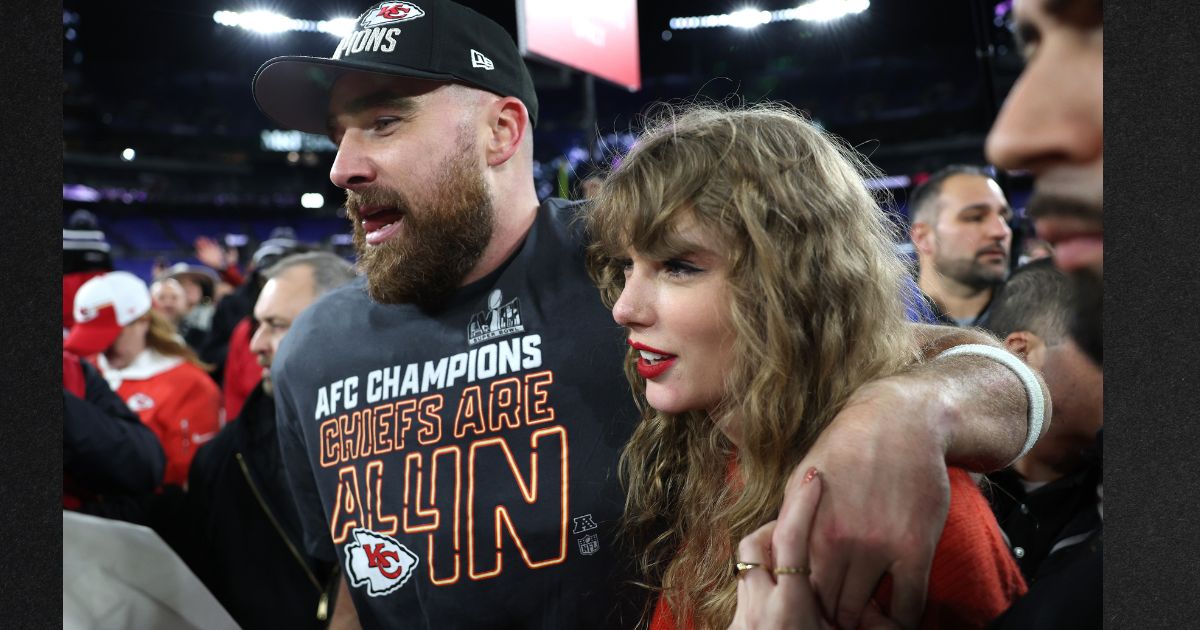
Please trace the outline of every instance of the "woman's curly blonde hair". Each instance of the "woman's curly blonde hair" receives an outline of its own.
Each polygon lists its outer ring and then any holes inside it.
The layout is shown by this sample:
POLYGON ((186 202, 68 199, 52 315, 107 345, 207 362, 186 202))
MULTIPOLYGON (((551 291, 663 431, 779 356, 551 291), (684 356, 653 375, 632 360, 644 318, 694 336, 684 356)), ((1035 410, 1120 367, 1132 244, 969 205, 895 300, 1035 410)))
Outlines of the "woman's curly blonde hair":
POLYGON ((730 318, 736 334, 735 357, 728 371, 724 396, 716 412, 661 413, 646 405, 644 381, 635 372, 636 353, 627 355, 626 373, 644 417, 622 454, 621 473, 628 491, 623 529, 634 548, 647 586, 663 591, 677 618, 688 617, 697 628, 726 627, 732 619, 737 593, 730 563, 737 541, 777 515, 788 475, 858 386, 901 369, 917 359, 902 300, 906 267, 894 249, 895 229, 863 182, 872 171, 857 153, 784 105, 770 104, 735 109, 723 106, 664 106, 606 180, 587 219, 592 244, 588 253, 589 272, 610 309, 623 289, 623 259, 630 248, 650 257, 670 250, 678 227, 685 216, 715 237, 727 259, 730 318), (716 426, 733 420, 739 424, 742 446, 740 453, 716 426))

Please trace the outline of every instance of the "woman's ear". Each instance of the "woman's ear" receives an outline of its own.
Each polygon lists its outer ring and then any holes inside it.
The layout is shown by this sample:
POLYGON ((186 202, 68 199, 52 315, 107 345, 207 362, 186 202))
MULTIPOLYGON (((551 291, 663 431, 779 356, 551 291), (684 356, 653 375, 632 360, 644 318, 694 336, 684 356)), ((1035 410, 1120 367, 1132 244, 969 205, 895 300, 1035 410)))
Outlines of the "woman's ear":
POLYGON ((499 166, 511 158, 517 151, 528 130, 529 119, 526 107, 520 100, 514 97, 503 97, 494 102, 489 109, 489 132, 486 147, 486 158, 488 166, 499 166))

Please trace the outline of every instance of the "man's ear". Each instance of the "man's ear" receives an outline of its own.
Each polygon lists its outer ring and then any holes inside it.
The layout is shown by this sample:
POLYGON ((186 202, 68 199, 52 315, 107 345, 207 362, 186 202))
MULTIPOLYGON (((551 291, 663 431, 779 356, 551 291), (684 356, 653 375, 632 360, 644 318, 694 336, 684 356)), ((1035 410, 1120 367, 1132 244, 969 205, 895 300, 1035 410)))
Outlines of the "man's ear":
POLYGON ((529 129, 528 113, 524 104, 516 97, 503 97, 494 102, 489 109, 489 133, 486 145, 486 157, 488 166, 497 166, 503 164, 515 154, 529 129))
POLYGON ((916 251, 925 256, 929 256, 933 254, 934 250, 934 232, 932 224, 922 221, 914 221, 910 227, 910 239, 916 251))
POLYGON ((1045 342, 1040 336, 1028 331, 1015 331, 1007 336, 1004 340, 1005 347, 1011 352, 1022 358, 1030 367, 1040 371, 1045 364, 1045 342))

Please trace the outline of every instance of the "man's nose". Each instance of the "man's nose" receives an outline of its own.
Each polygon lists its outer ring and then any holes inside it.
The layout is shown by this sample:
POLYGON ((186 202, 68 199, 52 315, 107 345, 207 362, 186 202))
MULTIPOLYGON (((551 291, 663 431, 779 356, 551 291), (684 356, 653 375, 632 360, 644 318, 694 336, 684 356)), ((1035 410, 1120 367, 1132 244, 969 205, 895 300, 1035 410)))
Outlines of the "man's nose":
POLYGON ((357 190, 373 183, 377 175, 374 161, 365 149, 361 137, 357 130, 352 129, 346 131, 343 136, 330 171, 330 180, 338 187, 349 190, 357 190))

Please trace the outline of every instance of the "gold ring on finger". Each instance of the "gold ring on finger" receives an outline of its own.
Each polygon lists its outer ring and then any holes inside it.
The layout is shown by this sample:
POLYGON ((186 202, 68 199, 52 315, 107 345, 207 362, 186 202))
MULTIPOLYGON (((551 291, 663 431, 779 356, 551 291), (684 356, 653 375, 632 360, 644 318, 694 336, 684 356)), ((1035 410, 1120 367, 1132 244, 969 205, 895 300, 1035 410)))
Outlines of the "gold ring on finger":
POLYGON ((735 577, 740 577, 743 572, 762 567, 762 563, 754 563, 737 561, 734 566, 735 568, 735 577))

